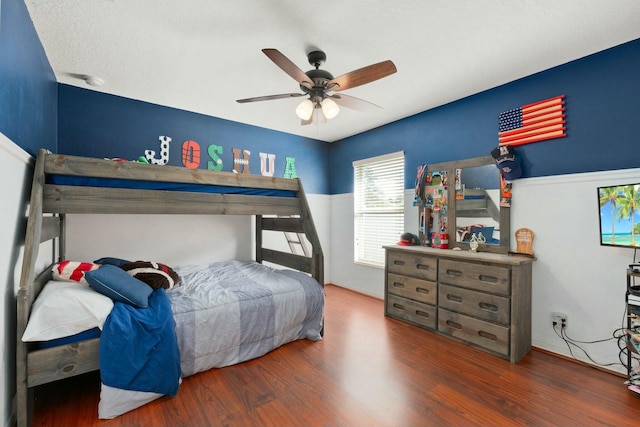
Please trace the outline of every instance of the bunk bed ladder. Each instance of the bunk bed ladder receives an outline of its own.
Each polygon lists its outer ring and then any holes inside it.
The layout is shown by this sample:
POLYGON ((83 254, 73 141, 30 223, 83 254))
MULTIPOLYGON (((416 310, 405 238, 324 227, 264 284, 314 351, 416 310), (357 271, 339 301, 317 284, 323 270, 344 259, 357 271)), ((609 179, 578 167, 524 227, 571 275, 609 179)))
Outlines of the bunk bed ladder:
POLYGON ((256 261, 261 263, 265 261, 296 269, 308 273, 322 285, 324 285, 324 257, 318 236, 301 182, 297 179, 299 187, 296 196, 300 200, 299 212, 290 214, 282 213, 267 217, 260 215, 255 215, 256 223, 255 233, 256 251, 256 261), (279 231, 295 235, 302 246, 306 240, 311 246, 311 251, 305 251, 305 255, 299 255, 294 252, 292 246, 296 244, 292 236, 286 237, 292 252, 290 253, 264 248, 262 232, 266 230, 279 231))
MULTIPOLYGON (((290 249, 292 254, 302 255, 307 257, 311 257, 311 252, 307 245, 305 240, 303 234, 295 232, 284 231, 285 238, 290 249), (302 253, 298 253, 301 249, 302 253)), ((282 215, 277 218, 291 218, 291 216, 282 216, 282 215)))

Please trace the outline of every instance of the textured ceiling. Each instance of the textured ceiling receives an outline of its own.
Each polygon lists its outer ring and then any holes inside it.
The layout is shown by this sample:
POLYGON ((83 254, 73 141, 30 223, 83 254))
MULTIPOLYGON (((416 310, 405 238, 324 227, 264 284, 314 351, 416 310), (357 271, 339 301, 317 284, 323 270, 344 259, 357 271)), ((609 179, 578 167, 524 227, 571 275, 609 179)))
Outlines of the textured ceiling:
POLYGON ((292 0, 24 0, 58 82, 330 142, 336 141, 605 49, 640 37, 640 0, 336 0, 314 1, 292 0), (306 57, 307 51, 321 49, 328 55, 323 67, 335 76, 388 59, 394 62, 398 71, 389 77, 343 92, 347 94, 384 107, 376 113, 363 113, 343 108, 335 119, 302 127, 294 111, 301 98, 238 104, 235 99, 300 91, 297 83, 263 54, 261 48, 276 48, 304 71, 311 69, 306 57), (89 86, 81 76, 92 75, 104 80, 102 87, 89 86))

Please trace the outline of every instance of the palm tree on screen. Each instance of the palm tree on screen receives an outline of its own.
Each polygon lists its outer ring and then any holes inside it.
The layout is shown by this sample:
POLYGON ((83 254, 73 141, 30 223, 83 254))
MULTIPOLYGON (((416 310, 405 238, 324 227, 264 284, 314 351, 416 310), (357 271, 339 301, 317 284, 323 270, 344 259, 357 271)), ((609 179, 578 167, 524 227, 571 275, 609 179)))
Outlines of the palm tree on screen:
POLYGON ((639 193, 636 185, 628 185, 623 187, 622 188, 622 194, 618 200, 618 204, 620 208, 617 213, 618 219, 627 218, 631 220, 631 245, 635 246, 635 214, 640 208, 640 193, 639 193))
POLYGON ((614 224, 614 214, 617 204, 617 200, 619 196, 619 187, 608 187, 600 189, 600 194, 599 198, 600 208, 602 208, 608 203, 610 204, 611 218, 611 243, 614 244, 615 243, 614 224))

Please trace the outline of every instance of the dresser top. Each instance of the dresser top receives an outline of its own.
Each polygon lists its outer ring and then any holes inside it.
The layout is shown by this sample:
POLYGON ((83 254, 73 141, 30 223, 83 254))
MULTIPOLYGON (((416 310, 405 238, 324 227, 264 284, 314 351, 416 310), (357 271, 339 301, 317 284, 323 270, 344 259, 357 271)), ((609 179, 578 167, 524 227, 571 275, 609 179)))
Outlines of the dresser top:
POLYGON ((511 256, 504 254, 500 254, 485 252, 473 252, 466 250, 440 249, 422 246, 411 246, 389 245, 384 247, 385 250, 390 250, 413 253, 417 253, 445 258, 463 260, 468 260, 486 262, 493 262, 512 265, 520 265, 533 263, 536 259, 522 256, 511 256))

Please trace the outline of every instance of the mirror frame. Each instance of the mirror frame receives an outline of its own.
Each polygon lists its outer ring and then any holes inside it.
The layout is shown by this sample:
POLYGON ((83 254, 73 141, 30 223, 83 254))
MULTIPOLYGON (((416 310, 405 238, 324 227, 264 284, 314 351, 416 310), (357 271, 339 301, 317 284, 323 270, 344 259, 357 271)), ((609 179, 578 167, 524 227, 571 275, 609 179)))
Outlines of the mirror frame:
MULTIPOLYGON (((451 180, 455 175, 455 170, 473 167, 489 165, 495 165, 495 159, 490 155, 486 156, 427 165, 427 174, 436 171, 447 171, 447 175, 451 180)), ((506 207, 500 206, 500 217, 499 221, 500 231, 500 244, 494 245, 480 244, 477 252, 508 253, 510 249, 510 207, 506 207)), ((455 206, 449 205, 452 200, 455 204, 455 186, 451 181, 447 187, 447 219, 449 239, 449 250, 458 247, 464 250, 470 250, 470 245, 466 242, 457 242, 455 234, 456 214, 455 206)), ((501 172, 496 167, 496 174, 501 172)))

